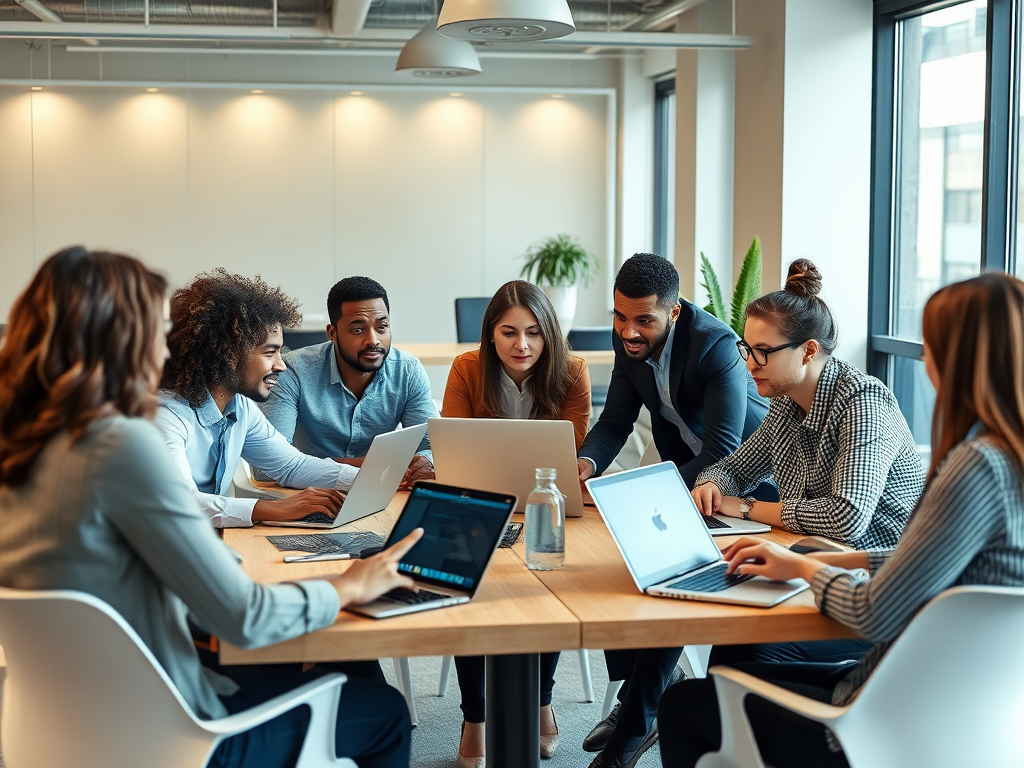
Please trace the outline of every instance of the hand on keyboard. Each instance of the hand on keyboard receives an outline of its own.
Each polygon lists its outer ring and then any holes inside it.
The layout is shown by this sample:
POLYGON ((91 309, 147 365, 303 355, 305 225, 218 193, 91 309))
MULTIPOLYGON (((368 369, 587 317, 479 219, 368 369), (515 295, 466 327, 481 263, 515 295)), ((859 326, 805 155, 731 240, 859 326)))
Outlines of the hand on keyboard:
POLYGON ((746 575, 763 576, 774 580, 783 581, 800 578, 810 582, 817 571, 827 566, 822 561, 793 552, 779 544, 744 535, 723 551, 723 556, 728 562, 728 572, 746 575))
POLYGON ((397 588, 404 588, 415 592, 416 588, 412 579, 398 572, 398 563, 420 539, 424 529, 418 528, 400 541, 376 555, 367 558, 354 561, 346 572, 331 580, 332 585, 338 590, 341 608, 351 604, 361 604, 371 602, 390 590, 397 588))
POLYGON ((275 521, 293 521, 318 513, 326 517, 326 522, 330 522, 336 516, 344 501, 344 494, 334 489, 308 488, 289 497, 277 500, 258 500, 253 510, 252 522, 275 521))

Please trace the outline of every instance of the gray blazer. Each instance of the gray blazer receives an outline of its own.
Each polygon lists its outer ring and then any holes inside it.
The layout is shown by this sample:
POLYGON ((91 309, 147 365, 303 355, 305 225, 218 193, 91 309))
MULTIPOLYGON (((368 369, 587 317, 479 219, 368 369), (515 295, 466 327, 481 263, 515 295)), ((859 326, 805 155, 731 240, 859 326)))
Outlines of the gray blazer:
POLYGON ((264 586, 248 578, 199 509, 192 491, 173 467, 158 429, 147 420, 115 416, 93 423, 77 443, 65 432, 52 439, 36 459, 27 482, 19 487, 0 486, 0 586, 27 590, 72 589, 90 593, 111 604, 139 634, 197 715, 213 719, 228 714, 217 694, 232 694, 234 683, 201 667, 185 618, 189 609, 214 634, 240 647, 256 647, 282 641, 332 624, 340 607, 336 590, 326 580, 264 586))

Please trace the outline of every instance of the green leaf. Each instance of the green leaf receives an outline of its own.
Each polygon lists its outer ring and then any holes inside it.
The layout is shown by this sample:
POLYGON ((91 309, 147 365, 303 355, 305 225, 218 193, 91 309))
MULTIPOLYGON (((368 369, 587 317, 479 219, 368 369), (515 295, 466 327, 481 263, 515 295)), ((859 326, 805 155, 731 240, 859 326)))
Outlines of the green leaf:
POLYGON ((731 328, 742 338, 745 319, 745 312, 747 305, 761 294, 762 288, 762 257, 759 237, 755 236, 753 242, 745 255, 741 269, 731 301, 731 328))
POLYGON ((704 309, 723 322, 728 323, 727 311, 722 296, 720 283, 710 262, 702 251, 701 256, 701 273, 704 279, 702 286, 707 293, 710 302, 704 309))
POLYGON ((528 280, 532 279, 537 285, 562 286, 571 286, 581 282, 588 287, 593 274, 600 270, 600 263, 589 254, 575 238, 567 234, 560 233, 530 247, 524 256, 525 262, 519 276, 528 280))

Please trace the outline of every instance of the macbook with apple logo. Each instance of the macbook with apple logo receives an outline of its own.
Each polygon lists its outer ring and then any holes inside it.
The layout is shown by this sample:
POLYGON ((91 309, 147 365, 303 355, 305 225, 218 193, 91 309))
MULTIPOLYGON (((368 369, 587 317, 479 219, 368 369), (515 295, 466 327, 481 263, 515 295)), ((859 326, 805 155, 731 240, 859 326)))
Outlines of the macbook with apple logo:
POLYGON ((669 461, 588 480, 586 484, 636 584, 641 591, 654 596, 728 603, 762 607, 770 607, 808 588, 807 582, 799 579, 782 582, 740 574, 726 575, 727 564, 707 527, 675 465, 669 461))

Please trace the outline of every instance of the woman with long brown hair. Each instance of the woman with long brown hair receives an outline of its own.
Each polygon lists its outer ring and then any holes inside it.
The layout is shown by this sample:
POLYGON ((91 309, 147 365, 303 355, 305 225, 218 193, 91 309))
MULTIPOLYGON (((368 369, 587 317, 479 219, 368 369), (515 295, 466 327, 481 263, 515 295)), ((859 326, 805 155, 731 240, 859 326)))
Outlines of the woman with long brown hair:
MULTIPOLYGON (((540 289, 528 282, 516 280, 499 287, 483 315, 480 351, 471 351, 456 357, 449 375, 442 408, 442 417, 569 420, 574 426, 577 451, 586 437, 591 411, 589 371, 583 358, 571 356, 551 303, 540 289)), ((455 662, 461 691, 464 720, 457 761, 464 768, 482 768, 484 764, 484 661, 482 657, 456 657, 455 662)), ((558 653, 541 654, 541 754, 549 758, 557 748, 558 732, 551 703, 558 653)))
MULTIPOLYGON (((801 577, 809 582, 821 612, 849 626, 875 645, 858 663, 823 668, 819 665, 753 662, 736 667, 811 697, 838 705, 848 705, 889 648, 925 604, 947 588, 964 585, 1020 586, 1024 581, 1024 282, 1004 274, 991 273, 943 288, 930 298, 923 313, 924 364, 937 393, 932 428, 932 456, 925 490, 895 549, 802 556, 775 544, 748 537, 738 540, 725 551, 730 571, 784 580, 801 577)), ((682 682, 666 690, 657 715, 662 726, 662 759, 666 768, 692 767, 702 754, 717 749, 722 740, 714 682, 710 679, 682 682)), ((753 696, 746 705, 764 762, 782 768, 798 765, 847 766, 841 747, 821 725, 797 717, 753 696)))
MULTIPOLYGON (((162 315, 166 281, 129 256, 74 247, 46 259, 12 310, 6 341, 0 352, 0 586, 26 590, 75 589, 107 601, 136 631, 199 718, 219 718, 248 708, 302 684, 322 673, 270 667, 222 668, 220 675, 203 666, 184 617, 191 612, 209 631, 238 646, 255 647, 285 640, 332 624, 341 606, 372 600, 390 588, 412 582, 397 572, 398 560, 422 534, 419 530, 382 555, 359 562, 340 577, 266 586, 249 579, 214 532, 184 478, 174 471, 159 430, 150 422, 166 353, 162 315)), ((350 679, 343 689, 338 714, 338 753, 358 759, 359 766, 408 767, 410 726, 404 701, 392 688, 366 680, 350 679)), ((296 763, 309 716, 301 708, 221 743, 208 765, 224 768, 282 768, 296 763)))

